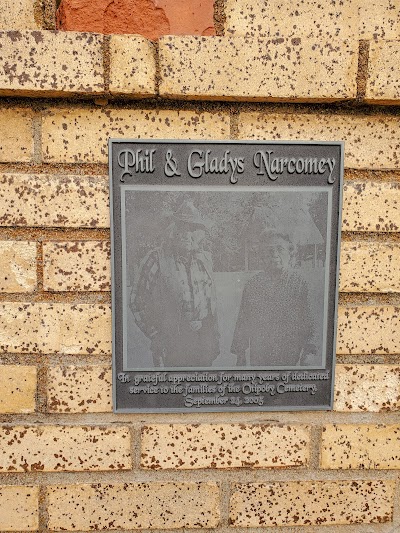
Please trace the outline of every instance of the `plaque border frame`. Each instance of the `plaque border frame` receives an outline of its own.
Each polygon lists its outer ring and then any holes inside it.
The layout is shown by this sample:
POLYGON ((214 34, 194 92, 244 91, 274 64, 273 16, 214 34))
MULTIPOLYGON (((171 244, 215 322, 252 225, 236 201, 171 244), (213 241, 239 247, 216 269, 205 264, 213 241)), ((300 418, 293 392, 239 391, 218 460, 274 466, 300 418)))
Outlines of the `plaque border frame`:
MULTIPOLYGON (((109 193, 110 223, 111 258, 111 297, 112 329, 112 408, 114 414, 159 413, 194 413, 219 412, 228 413, 261 412, 322 411, 328 411, 333 410, 335 377, 339 290, 340 259, 343 198, 344 172, 344 155, 345 141, 335 141, 267 140, 241 140, 221 139, 217 140, 207 139, 180 139, 122 138, 108 138, 109 193), (238 145, 242 144, 261 145, 302 145, 325 146, 340 146, 340 159, 338 171, 339 188, 338 201, 338 227, 336 261, 335 294, 333 328, 332 366, 330 378, 331 387, 329 405, 310 405, 304 406, 300 405, 282 406, 250 406, 222 409, 218 407, 208 406, 184 408, 168 408, 162 407, 154 408, 117 408, 117 399, 116 386, 117 378, 116 371, 115 334, 116 330, 115 319, 116 296, 114 259, 115 253, 114 224, 113 178, 112 159, 112 149, 114 144, 125 143, 147 143, 156 144, 227 144, 238 145)), ((254 369, 250 368, 249 373, 254 369)))

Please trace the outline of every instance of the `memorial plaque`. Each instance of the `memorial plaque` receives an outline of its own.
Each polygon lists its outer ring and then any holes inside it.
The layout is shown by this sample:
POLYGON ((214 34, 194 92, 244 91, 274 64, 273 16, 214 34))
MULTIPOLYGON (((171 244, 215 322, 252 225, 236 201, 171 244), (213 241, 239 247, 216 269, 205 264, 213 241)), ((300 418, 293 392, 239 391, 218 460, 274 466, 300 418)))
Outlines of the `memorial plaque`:
POLYGON ((111 193, 113 355, 114 411, 119 412, 254 411, 331 409, 334 370, 343 169, 343 142, 216 142, 133 140, 117 139, 109 142, 111 193))

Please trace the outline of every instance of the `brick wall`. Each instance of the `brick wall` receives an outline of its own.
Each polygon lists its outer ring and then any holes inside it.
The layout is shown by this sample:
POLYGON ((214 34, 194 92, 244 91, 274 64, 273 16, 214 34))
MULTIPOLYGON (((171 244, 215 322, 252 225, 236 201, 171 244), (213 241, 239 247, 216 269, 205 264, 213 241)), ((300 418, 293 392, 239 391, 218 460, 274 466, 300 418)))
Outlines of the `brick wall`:
POLYGON ((0 0, 0 420, 0 531, 47 531, 215 529, 219 533, 274 527, 288 533, 307 531, 385 533, 400 531, 400 238, 400 116, 400 3, 390 0, 375 2, 299 2, 232 0, 217 3, 219 21, 226 20, 218 37, 164 36, 155 44, 138 35, 110 35, 54 31, 55 6, 48 2, 0 0), (299 139, 344 140, 346 145, 335 403, 333 412, 112 415, 111 401, 111 335, 107 142, 109 137, 220 139, 299 139))

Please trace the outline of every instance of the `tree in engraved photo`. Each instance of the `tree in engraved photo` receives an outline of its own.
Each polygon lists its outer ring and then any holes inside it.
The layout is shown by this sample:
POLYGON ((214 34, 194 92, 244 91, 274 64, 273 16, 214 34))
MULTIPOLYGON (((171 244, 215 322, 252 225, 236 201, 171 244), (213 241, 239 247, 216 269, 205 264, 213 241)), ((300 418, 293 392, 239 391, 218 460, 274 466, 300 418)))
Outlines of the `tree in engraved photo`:
POLYGON ((133 190, 126 192, 126 275, 128 303, 130 307, 125 369, 160 367, 169 368, 229 368, 311 366, 322 364, 325 265, 326 259, 326 230, 327 196, 326 192, 266 191, 259 192, 242 187, 228 190, 178 190, 171 188, 164 191, 133 190))

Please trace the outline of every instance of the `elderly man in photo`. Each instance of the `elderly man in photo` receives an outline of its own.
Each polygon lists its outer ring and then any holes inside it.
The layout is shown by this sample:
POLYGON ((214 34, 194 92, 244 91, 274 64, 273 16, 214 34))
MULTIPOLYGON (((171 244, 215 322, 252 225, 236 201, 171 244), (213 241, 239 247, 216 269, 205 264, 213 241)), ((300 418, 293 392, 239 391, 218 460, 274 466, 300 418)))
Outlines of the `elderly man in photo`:
POLYGON ((259 237, 259 251, 264 269, 250 279, 245 286, 230 352, 237 355, 237 366, 294 366, 307 364, 307 359, 314 357, 316 349, 313 343, 313 325, 310 315, 307 286, 305 282, 291 267, 292 246, 288 236, 273 229, 265 229, 259 237), (249 364, 246 356, 246 351, 249 355, 249 364))
POLYGON ((153 250, 146 255, 140 267, 137 282, 131 294, 130 305, 136 324, 150 341, 154 367, 209 367, 219 354, 219 336, 216 309, 216 295, 213 277, 211 254, 203 249, 203 242, 205 238, 206 226, 198 210, 191 201, 185 200, 173 215, 173 221, 169 229, 169 237, 161 247, 153 250))

